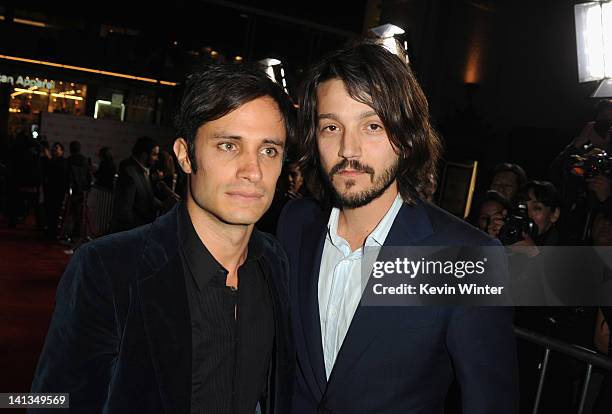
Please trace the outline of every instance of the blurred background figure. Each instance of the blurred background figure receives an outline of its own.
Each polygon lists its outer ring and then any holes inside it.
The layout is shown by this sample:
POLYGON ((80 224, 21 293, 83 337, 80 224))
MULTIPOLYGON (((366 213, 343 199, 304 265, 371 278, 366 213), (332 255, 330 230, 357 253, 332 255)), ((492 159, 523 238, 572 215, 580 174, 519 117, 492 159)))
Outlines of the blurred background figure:
POLYGON ((111 231, 116 232, 131 229, 152 222, 156 217, 161 207, 161 201, 155 196, 151 178, 151 170, 159 158, 160 149, 158 143, 150 137, 139 137, 133 148, 131 157, 121 162, 119 168, 119 173, 115 193, 113 217, 111 223, 111 231))
POLYGON ((486 232, 493 218, 498 217, 504 217, 507 212, 511 210, 512 207, 510 203, 500 192, 493 190, 488 190, 477 204, 477 208, 473 210, 475 213, 475 217, 469 221, 481 230, 486 232))
POLYGON ((176 166, 173 155, 164 150, 160 150, 158 159, 155 163, 152 169, 151 178, 155 196, 161 203, 161 213, 168 211, 172 206, 182 198, 176 193, 178 176, 176 166))
POLYGON ((586 123, 579 135, 573 139, 565 149, 558 154, 551 165, 551 177, 561 190, 563 205, 566 212, 565 217, 561 225, 562 231, 567 239, 574 242, 586 242, 589 238, 588 232, 591 227, 594 217, 600 212, 612 212, 612 181, 610 177, 610 165, 609 156, 611 148, 610 141, 610 129, 612 125, 612 100, 606 99, 598 102, 594 120, 586 123))
MULTIPOLYGON (((16 129, 10 150, 9 161, 9 180, 8 221, 9 227, 15 227, 17 223, 23 223, 27 215, 38 208, 39 200, 39 191, 42 183, 43 169, 42 147, 37 141, 27 134, 25 127, 21 126, 16 129)), ((37 213, 37 227, 42 229, 42 224, 39 220, 39 216, 37 213)))
POLYGON ((46 222, 46 229, 45 236, 50 239, 55 239, 58 235, 58 221, 68 188, 68 164, 67 160, 64 156, 64 148, 61 143, 57 142, 51 146, 51 158, 46 160, 44 167, 45 174, 44 183, 44 199, 46 222))
MULTIPOLYGON (((612 320, 612 307, 600 307, 597 311, 593 340, 595 348, 600 352, 607 355, 611 355, 611 344, 610 331, 609 327, 612 320)), ((591 232, 592 243, 596 246, 612 246, 612 220, 609 214, 603 212, 596 215, 593 221, 591 232)), ((594 407, 593 414, 605 414, 609 413, 612 406, 612 372, 602 371, 603 380, 599 394, 594 407)), ((607 278, 612 279, 612 270, 608 269, 607 278)))
POLYGON ((517 192, 527 181, 527 176, 523 168, 517 164, 507 163, 501 163, 494 167, 491 174, 491 183, 489 187, 490 190, 494 190, 500 193, 508 200, 512 202, 517 192))
POLYGON ((81 142, 74 140, 69 144, 70 154, 67 161, 68 167, 68 181, 70 194, 68 206, 72 223, 72 228, 70 232, 70 237, 71 241, 78 244, 82 241, 84 227, 83 227, 85 200, 86 202, 86 194, 90 188, 92 180, 91 169, 89 161, 86 157, 81 154, 81 142))
POLYGON ((257 229, 276 235, 276 230, 278 219, 284 206, 291 200, 311 196, 309 192, 302 173, 299 166, 299 162, 294 158, 290 158, 284 165, 278 181, 274 198, 270 207, 264 215, 256 224, 257 229))
POLYGON ((298 198, 303 197, 306 192, 306 187, 302 184, 304 184, 304 179, 298 163, 297 161, 293 161, 287 165, 287 171, 286 175, 288 184, 287 195, 291 198, 298 198))
POLYGON ((94 174, 95 180, 96 185, 109 190, 113 190, 115 180, 115 176, 117 172, 117 168, 110 147, 103 147, 98 151, 98 156, 100 160, 100 163, 98 168, 94 174))

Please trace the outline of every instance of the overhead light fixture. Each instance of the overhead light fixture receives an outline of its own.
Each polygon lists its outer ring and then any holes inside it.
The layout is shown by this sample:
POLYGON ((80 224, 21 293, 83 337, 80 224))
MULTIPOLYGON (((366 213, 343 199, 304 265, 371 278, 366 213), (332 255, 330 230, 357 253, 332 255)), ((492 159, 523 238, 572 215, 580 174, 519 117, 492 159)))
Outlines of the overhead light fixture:
POLYGON ((408 62, 408 56, 406 52, 407 45, 406 42, 398 43, 396 36, 402 35, 406 32, 401 28, 392 24, 386 24, 369 29, 370 31, 375 37, 379 39, 381 45, 391 52, 403 58, 408 62))
POLYGON ((612 4, 605 2, 589 2, 574 5, 579 81, 585 82, 612 77, 612 4))
POLYGON ((596 98, 608 98, 612 97, 612 79, 606 78, 601 81, 591 96, 591 97, 596 98))
POLYGON ((108 76, 110 76, 139 81, 150 83, 158 83, 162 85, 172 86, 176 86, 177 82, 171 82, 136 76, 119 73, 76 66, 56 63, 12 56, 6 55, 0 55, 0 59, 36 64, 41 65, 61 68, 65 69, 98 74, 108 76))
POLYGON ((602 81, 591 96, 597 98, 603 98, 612 96, 612 60, 612 3, 599 1, 575 4, 574 8, 579 82, 602 81))
POLYGON ((285 92, 288 93, 287 88, 287 83, 285 77, 285 72, 281 61, 275 58, 267 58, 259 61, 259 63, 263 66, 266 73, 270 79, 282 86, 285 92))
POLYGON ((41 27, 43 28, 48 26, 43 22, 35 21, 27 19, 18 18, 14 18, 13 21, 15 23, 33 26, 37 27, 41 27))
POLYGON ((32 89, 14 88, 15 92, 11 94, 11 98, 14 98, 19 95, 26 93, 40 95, 44 95, 44 96, 48 95, 48 93, 43 91, 39 91, 32 89))
POLYGON ((52 93, 51 96, 54 97, 69 99, 80 101, 84 99, 80 96, 76 96, 63 93, 52 93))
POLYGON ((104 106, 109 106, 117 108, 119 107, 121 108, 120 119, 122 121, 124 120, 125 110, 125 106, 122 102, 120 105, 113 105, 111 101, 102 100, 98 100, 95 102, 94 113, 94 119, 98 119, 99 111, 100 113, 100 108, 104 106))

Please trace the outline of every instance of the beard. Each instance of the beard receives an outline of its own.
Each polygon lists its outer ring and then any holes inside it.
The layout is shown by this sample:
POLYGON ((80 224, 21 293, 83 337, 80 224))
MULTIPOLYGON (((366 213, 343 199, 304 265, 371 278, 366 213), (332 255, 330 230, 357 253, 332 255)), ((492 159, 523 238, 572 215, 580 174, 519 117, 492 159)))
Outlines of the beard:
MULTIPOLYGON (((340 208, 346 208, 351 209, 365 206, 382 195, 391 185, 395 181, 399 165, 399 160, 392 165, 377 175, 372 167, 362 164, 355 160, 345 160, 331 168, 330 172, 323 174, 326 184, 331 191, 333 198, 334 205, 340 208), (370 175, 371 186, 359 192, 351 194, 343 194, 333 185, 333 176, 339 171, 346 168, 350 168, 354 170, 364 172, 370 175)), ((345 181, 344 186, 345 190, 348 190, 356 184, 355 180, 350 179, 345 181)))

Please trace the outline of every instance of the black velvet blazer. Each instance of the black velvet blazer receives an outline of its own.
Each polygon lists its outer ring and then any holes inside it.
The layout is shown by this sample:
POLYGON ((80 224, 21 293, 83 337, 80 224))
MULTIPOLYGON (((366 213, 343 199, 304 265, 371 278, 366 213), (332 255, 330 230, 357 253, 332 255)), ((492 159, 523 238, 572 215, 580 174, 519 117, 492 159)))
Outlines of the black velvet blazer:
MULTIPOLYGON (((190 317, 177 233, 178 206, 152 223, 130 231, 114 234, 84 245, 75 253, 58 286, 54 313, 32 385, 32 392, 70 392, 70 408, 75 412, 132 413, 188 413, 190 409, 192 374, 192 347, 190 317)), ((271 362, 268 391, 262 402, 263 413, 289 413, 294 371, 294 354, 290 334, 287 278, 289 273, 287 257, 277 241, 267 234, 254 230, 253 235, 263 241, 264 251, 260 263, 268 282, 274 307, 275 331, 274 355, 271 362)))

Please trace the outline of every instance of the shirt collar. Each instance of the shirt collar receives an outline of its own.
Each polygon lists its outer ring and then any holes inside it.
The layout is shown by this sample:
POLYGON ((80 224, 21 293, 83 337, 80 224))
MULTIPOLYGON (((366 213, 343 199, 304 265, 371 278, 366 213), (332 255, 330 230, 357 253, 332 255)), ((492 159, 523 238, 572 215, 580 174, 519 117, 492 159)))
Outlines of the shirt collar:
MULTIPOLYGON (((199 237, 194 227, 188 212, 187 207, 185 202, 181 202, 179 206, 179 217, 178 230, 180 245, 186 263, 194 279, 199 290, 206 286, 219 271, 227 275, 227 271, 213 256, 199 237)), ((263 243, 259 234, 255 229, 249 241, 247 257, 245 261, 258 260, 263 253, 263 243)))
POLYGON ((139 161, 136 157, 132 156, 132 157, 137 164, 142 168, 144 172, 148 175, 150 171, 150 169, 145 166, 141 163, 139 161))
MULTIPOLYGON (((389 209, 373 231, 367 237, 364 244, 367 246, 383 246, 387 236, 397 215, 403 204, 403 200, 399 194, 398 194, 389 209)), ((340 209, 336 207, 334 207, 331 212, 327 227, 327 238, 334 246, 338 247, 342 244, 348 243, 344 239, 337 234, 340 209)))
POLYGON ((181 202, 179 209, 179 227, 178 225, 180 247, 187 266, 196 284, 198 290, 202 290, 217 273, 223 272, 227 275, 227 272, 216 260, 202 242, 196 232, 190 217, 185 203, 181 202))

